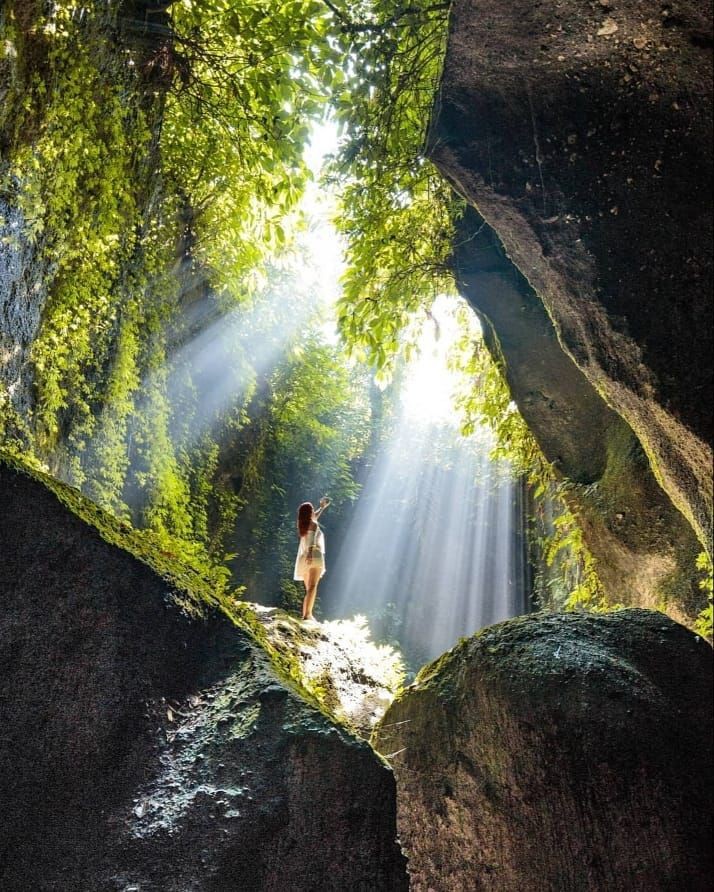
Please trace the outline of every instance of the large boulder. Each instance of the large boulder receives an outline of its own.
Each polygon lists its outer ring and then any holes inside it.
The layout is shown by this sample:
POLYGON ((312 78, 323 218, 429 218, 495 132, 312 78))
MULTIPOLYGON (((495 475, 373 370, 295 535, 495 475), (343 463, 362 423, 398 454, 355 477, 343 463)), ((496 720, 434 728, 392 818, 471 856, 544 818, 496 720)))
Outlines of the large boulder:
POLYGON ((711 882, 712 649, 704 640, 658 612, 633 609, 605 615, 569 614, 534 615, 504 622, 464 641, 421 672, 414 684, 391 706, 374 732, 373 743, 391 760, 397 775, 400 838, 409 857, 413 892, 474 889, 507 892, 638 890, 708 890, 711 882))
MULTIPOLYGON (((430 136, 430 153, 439 168, 496 233, 507 255, 541 300, 554 326, 556 345, 580 368, 591 387, 634 429, 660 483, 697 532, 701 542, 709 548, 712 517, 712 414, 707 396, 711 391, 712 315, 712 127, 711 4, 685 0, 655 6, 644 0, 563 1, 553 5, 525 0, 456 0, 452 9, 446 59, 430 136)), ((458 235, 459 255, 473 266, 479 262, 475 227, 458 235)), ((554 362, 549 379, 535 388, 548 398, 557 385, 554 362)), ((507 342, 512 331, 506 319, 494 324, 498 338, 507 342)), ((478 307, 481 297, 466 281, 463 291, 478 307)), ((513 396, 521 407, 529 394, 517 387, 513 396)), ((567 442, 546 454, 553 461, 568 447, 567 442)))
MULTIPOLYGON (((37 480, 0 464, 0 552, 4 560, 0 577, 0 712, 3 721, 0 736, 0 886, 6 890, 214 890, 407 889, 406 865, 396 840, 394 778, 370 748, 305 700, 250 634, 216 611, 197 616, 197 604, 134 556, 103 537, 37 480)), ((79 495, 54 483, 58 494, 90 515, 92 510, 79 495)))

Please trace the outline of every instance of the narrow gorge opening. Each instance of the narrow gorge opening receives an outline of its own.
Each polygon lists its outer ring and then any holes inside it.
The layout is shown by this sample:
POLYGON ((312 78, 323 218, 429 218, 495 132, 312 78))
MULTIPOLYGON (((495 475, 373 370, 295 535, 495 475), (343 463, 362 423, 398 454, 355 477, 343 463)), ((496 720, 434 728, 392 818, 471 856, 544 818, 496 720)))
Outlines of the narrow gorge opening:
MULTIPOLYGON (((360 494, 336 544, 329 574, 324 583, 325 610, 332 617, 363 611, 375 624, 376 635, 398 641, 412 667, 433 660, 463 637, 483 627, 527 611, 530 607, 523 485, 505 459, 492 458, 495 437, 485 425, 464 437, 454 399, 465 384, 447 364, 468 310, 453 298, 438 299, 419 338, 419 353, 403 370, 391 415, 360 490, 360 494)), ((471 336, 476 336, 474 319, 471 336)))
MULTIPOLYGON (((333 120, 310 127, 303 159, 312 177, 297 208, 272 222, 280 236, 265 254, 250 295, 237 303, 229 286, 214 287, 193 255, 192 216, 181 234, 179 262, 166 282, 161 269, 153 282, 129 283, 123 299, 129 307, 159 287, 176 308, 161 352, 129 387, 121 378, 143 332, 121 325, 106 391, 95 419, 79 434, 71 414, 41 458, 58 476, 107 509, 154 536, 167 555, 186 559, 240 599, 297 614, 302 591, 292 574, 295 505, 323 490, 334 500, 323 525, 329 538, 329 572, 320 587, 317 616, 331 621, 365 617, 375 643, 395 646, 404 654, 409 678, 464 636, 533 608, 533 543, 528 541, 525 470, 498 449, 495 428, 516 411, 505 390, 489 426, 473 406, 487 399, 480 376, 499 376, 489 359, 476 315, 452 290, 405 314, 382 357, 345 341, 337 326, 345 243, 333 224, 341 194, 330 174, 341 143, 333 120), (477 371, 468 365, 476 352, 481 359, 477 371)), ((18 222, 11 219, 10 291, 23 289, 21 256, 27 249, 18 222)), ((216 257, 211 275, 227 283, 232 267, 216 257)), ((18 373, 12 384, 18 405, 29 396, 18 373)), ((427 273, 424 287, 433 290, 446 284, 442 277, 427 273)))
POLYGON ((711 422, 702 396, 711 390, 711 67, 707 12, 689 0, 653 12, 640 3, 422 2, 316 0, 9 0, 0 7, 0 676, 3 887, 225 892, 352 890, 708 888, 711 738, 711 422), (313 623, 310 598, 324 558, 313 623))

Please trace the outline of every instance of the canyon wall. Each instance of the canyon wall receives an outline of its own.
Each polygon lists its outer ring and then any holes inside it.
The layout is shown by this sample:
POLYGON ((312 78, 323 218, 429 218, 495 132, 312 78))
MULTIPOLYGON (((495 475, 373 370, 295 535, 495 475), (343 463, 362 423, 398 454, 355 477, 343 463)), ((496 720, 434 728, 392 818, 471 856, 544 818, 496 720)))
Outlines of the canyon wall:
POLYGON ((482 892, 640 890, 707 890, 711 884, 712 649, 704 640, 658 612, 635 609, 604 615, 567 614, 523 617, 491 627, 461 643, 425 669, 386 712, 371 739, 379 751, 389 755, 397 775, 399 832, 409 860, 412 892, 478 890, 482 892))
MULTIPOLYGON (((606 450, 609 422, 599 431, 598 414, 620 415, 642 446, 656 478, 708 550, 711 539, 712 497, 711 409, 712 283, 711 153, 712 131, 711 4, 684 2, 652 4, 635 0, 617 0, 586 4, 566 0, 554 6, 519 0, 505 5, 487 0, 456 0, 452 9, 446 59, 429 138, 429 155, 479 216, 464 220, 455 248, 455 269, 462 293, 492 322, 495 339, 505 345, 513 335, 523 340, 523 315, 517 325, 493 308, 499 296, 474 286, 483 250, 476 233, 493 231, 504 255, 545 308, 553 330, 547 350, 565 353, 536 387, 529 387, 521 373, 511 375, 512 395, 528 420, 528 401, 549 401, 552 389, 564 413, 534 430, 549 460, 583 481, 599 479, 602 468, 590 453, 606 450), (586 419, 591 403, 598 406, 588 438, 601 443, 581 444, 575 470, 566 463, 571 434, 561 432, 569 411, 586 419), (568 394, 560 376, 564 365, 577 393, 568 394)), ((530 351, 537 351, 543 325, 535 323, 530 351)))

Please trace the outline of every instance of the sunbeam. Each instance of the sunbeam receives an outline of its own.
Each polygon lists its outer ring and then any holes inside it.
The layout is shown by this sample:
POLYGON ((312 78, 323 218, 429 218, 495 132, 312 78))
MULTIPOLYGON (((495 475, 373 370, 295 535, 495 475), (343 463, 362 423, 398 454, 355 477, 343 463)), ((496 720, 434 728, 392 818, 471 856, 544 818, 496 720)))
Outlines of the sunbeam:
POLYGON ((488 458, 492 443, 485 429, 466 439, 460 435, 450 400, 455 380, 447 365, 447 353, 458 333, 451 300, 439 301, 440 326, 424 331, 420 356, 408 370, 392 430, 377 453, 342 542, 338 543, 324 587, 324 608, 332 617, 363 613, 391 622, 391 634, 401 642, 413 665, 433 658, 452 646, 460 637, 524 611, 525 599, 521 485, 504 465, 488 458))

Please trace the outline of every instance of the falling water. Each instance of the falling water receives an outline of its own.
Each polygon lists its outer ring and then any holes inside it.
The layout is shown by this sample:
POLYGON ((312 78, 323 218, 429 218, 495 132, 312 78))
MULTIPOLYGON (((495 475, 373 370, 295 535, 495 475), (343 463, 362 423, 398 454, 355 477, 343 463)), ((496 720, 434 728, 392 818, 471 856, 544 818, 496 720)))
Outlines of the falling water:
POLYGON ((323 609, 333 617, 362 613, 379 620, 400 642, 414 665, 435 657, 464 637, 485 626, 524 612, 526 597, 522 489, 506 464, 489 458, 493 443, 485 428, 468 438, 461 437, 449 399, 454 380, 446 368, 447 343, 439 343, 425 332, 428 343, 407 378, 390 434, 378 451, 344 535, 340 535, 328 557, 328 573, 323 586, 323 609))

